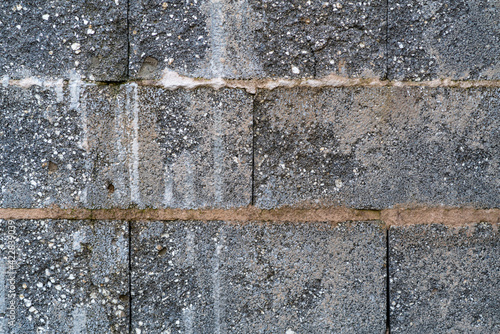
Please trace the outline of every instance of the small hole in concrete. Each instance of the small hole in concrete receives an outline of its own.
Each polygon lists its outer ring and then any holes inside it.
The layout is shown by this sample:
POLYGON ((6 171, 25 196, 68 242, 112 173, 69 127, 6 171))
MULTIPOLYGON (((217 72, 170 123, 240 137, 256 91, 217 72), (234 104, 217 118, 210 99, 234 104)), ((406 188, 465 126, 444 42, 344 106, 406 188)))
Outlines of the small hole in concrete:
POLYGON ((163 256, 165 255, 167 250, 166 248, 161 248, 163 249, 159 250, 158 254, 159 256, 163 256))
POLYGON ((48 165, 48 169, 49 173, 53 173, 57 171, 58 169, 58 165, 55 163, 51 161, 49 161, 48 165))
POLYGON ((110 183, 107 187, 108 191, 109 195, 110 194, 114 193, 115 189, 114 185, 110 183))
POLYGON ((129 300, 129 296, 127 295, 120 295, 119 298, 122 302, 127 302, 129 300))

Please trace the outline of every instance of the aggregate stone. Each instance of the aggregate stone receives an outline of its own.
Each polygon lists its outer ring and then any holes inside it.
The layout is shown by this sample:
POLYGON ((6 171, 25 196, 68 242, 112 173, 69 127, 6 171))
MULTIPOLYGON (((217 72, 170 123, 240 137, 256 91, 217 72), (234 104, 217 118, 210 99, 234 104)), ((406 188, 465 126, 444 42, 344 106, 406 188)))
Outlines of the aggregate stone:
POLYGON ((126 79, 128 69, 127 12, 127 1, 100 0, 96 1, 37 0, 28 2, 7 0, 0 3, 0 69, 0 76, 7 75, 15 79, 34 76, 68 78, 75 72, 92 80, 111 81, 126 79))
POLYGON ((130 4, 130 72, 132 77, 152 79, 160 77, 165 68, 187 76, 210 78, 219 77, 243 79, 270 77, 311 77, 332 74, 357 77, 384 77, 386 73, 385 47, 386 33, 386 3, 381 0, 365 2, 335 2, 264 0, 218 1, 210 0, 194 1, 132 0, 130 4))
POLYGON ((481 223, 462 227, 447 227, 439 224, 398 227, 391 227, 389 232, 390 272, 390 315, 391 333, 498 333, 500 329, 500 293, 497 285, 500 280, 500 241, 498 227, 487 223, 481 223))
POLYGON ((0 294, 3 298, 0 304, 0 324, 2 333, 128 333, 129 313, 128 254, 128 223, 112 221, 25 220, 0 220, 1 241, 0 248, 0 294), (15 263, 10 262, 11 251, 15 251, 15 263), (11 307, 16 319, 11 319, 11 307))
POLYGON ((55 204, 62 207, 77 207, 82 201, 84 188, 88 178, 85 166, 86 152, 83 146, 84 133, 80 119, 78 96, 79 88, 66 89, 62 82, 52 87, 34 85, 29 88, 22 88, 10 85, 0 87, 0 108, 2 112, 0 119, 0 206, 24 208, 47 207, 55 204))
POLYGON ((388 18, 389 22, 388 39, 388 79, 425 80, 443 78, 466 80, 471 79, 500 79, 500 24, 500 3, 496 0, 479 0, 475 1, 457 0, 433 1, 407 0, 400 1, 388 0, 388 18))
POLYGON ((325 223, 250 223, 174 221, 170 222, 133 222, 131 244, 132 330, 138 333, 283 333, 384 333, 386 328, 385 255, 385 228, 380 222, 349 222, 336 225, 325 223))
POLYGON ((254 161, 255 203, 262 208, 273 208, 288 205, 299 207, 305 205, 338 205, 356 208, 382 209, 400 205, 408 207, 426 205, 489 207, 498 207, 500 203, 497 190, 500 186, 499 167, 500 147, 500 90, 496 88, 465 89, 412 87, 401 88, 390 87, 372 88, 332 88, 318 89, 300 88, 260 91, 255 98, 255 157, 254 161))
POLYGON ((250 95, 241 90, 225 89, 217 90, 201 88, 192 91, 182 90, 171 91, 155 87, 138 87, 130 84, 126 89, 131 112, 134 116, 131 122, 133 128, 130 189, 133 195, 132 203, 140 207, 173 207, 177 208, 234 207, 250 205, 251 200, 252 148, 252 112, 253 102, 250 95))

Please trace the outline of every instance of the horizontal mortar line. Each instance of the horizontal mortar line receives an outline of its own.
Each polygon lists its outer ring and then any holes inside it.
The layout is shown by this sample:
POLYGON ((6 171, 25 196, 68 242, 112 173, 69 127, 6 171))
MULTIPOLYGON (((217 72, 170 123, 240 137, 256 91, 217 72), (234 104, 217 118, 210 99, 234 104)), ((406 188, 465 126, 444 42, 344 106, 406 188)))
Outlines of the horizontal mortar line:
POLYGON ((228 209, 82 209, 38 208, 34 209, 6 208, 0 209, 0 219, 60 219, 83 220, 139 220, 152 221, 159 220, 170 221, 177 220, 186 221, 190 220, 205 221, 258 222, 327 222, 338 223, 348 221, 380 220, 391 226, 399 226, 436 223, 452 226, 459 226, 476 223, 487 222, 497 225, 500 223, 500 209, 449 208, 445 207, 400 208, 377 210, 352 209, 340 207, 308 208, 303 209, 288 207, 276 209, 260 209, 252 206, 242 208, 228 209))
MULTIPOLYGON (((216 78, 212 79, 194 78, 182 76, 174 72, 166 72, 160 80, 132 80, 115 82, 107 81, 98 81, 82 80, 81 82, 86 84, 105 85, 114 85, 137 84, 141 86, 146 86, 163 88, 172 90, 179 89, 187 89, 189 90, 203 87, 217 89, 226 88, 243 89, 250 93, 255 94, 257 90, 272 90, 278 88, 292 88, 296 87, 307 88, 364 87, 419 87, 436 88, 440 87, 451 88, 500 88, 500 80, 462 80, 440 79, 419 82, 413 81, 401 81, 381 80, 377 78, 350 78, 333 75, 315 79, 311 78, 296 79, 278 78, 248 79, 230 79, 216 78)), ((30 77, 22 79, 4 79, 2 84, 5 88, 9 85, 24 88, 29 88, 33 86, 46 87, 53 87, 67 85, 71 80, 47 78, 30 77)))

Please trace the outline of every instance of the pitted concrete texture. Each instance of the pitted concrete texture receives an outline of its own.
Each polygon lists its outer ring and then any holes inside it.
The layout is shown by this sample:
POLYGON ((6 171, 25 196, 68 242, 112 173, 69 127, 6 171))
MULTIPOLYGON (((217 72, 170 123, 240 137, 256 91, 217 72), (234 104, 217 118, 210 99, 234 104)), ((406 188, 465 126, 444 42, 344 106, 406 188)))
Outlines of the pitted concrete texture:
POLYGON ((128 269, 128 224, 124 222, 106 221, 23 220, 0 220, 0 293, 2 297, 0 305, 0 333, 97 333, 127 333, 129 320, 128 269), (11 249, 15 252, 15 266, 10 261, 11 249), (11 319, 10 308, 12 304, 15 311, 15 319, 11 319))
POLYGON ((17 1, 8 0, 0 2, 0 71, 0 77, 4 75, 17 79, 34 76, 58 77, 68 79, 73 71, 92 80, 112 81, 125 79, 128 71, 127 7, 127 1, 112 1, 108 0, 82 1, 50 0, 17 1))
POLYGON ((388 37, 388 77, 392 80, 426 80, 440 78, 463 79, 500 79, 500 2, 496 0, 477 0, 473 1, 461 0, 429 1, 411 0, 388 0, 388 18, 389 22, 388 37))
POLYGON ((389 231, 390 299, 390 315, 391 333, 498 333, 500 329, 500 293, 498 286, 500 279, 500 240, 497 226, 485 223, 452 228, 437 224, 400 227, 391 227, 389 231))
POLYGON ((385 267, 386 243, 384 226, 379 222, 353 222, 336 225, 325 223, 258 223, 236 224, 221 222, 174 221, 170 222, 133 222, 131 243, 132 283, 132 330, 138 333, 318 333, 334 332, 355 333, 385 333, 385 316, 385 267))
POLYGON ((139 87, 131 85, 126 88, 134 114, 133 125, 136 129, 132 145, 132 165, 130 187, 133 194, 132 203, 140 207, 163 207, 186 208, 220 207, 224 208, 246 206, 251 203, 252 151, 252 116, 253 98, 242 90, 223 89, 217 90, 201 88, 192 91, 180 90, 172 91, 154 87, 139 87))
POLYGON ((407 207, 429 205, 488 207, 498 207, 500 203, 497 190, 500 185, 499 165, 500 149, 500 92, 499 88, 464 89, 410 87, 383 87, 385 88, 280 89, 259 92, 255 98, 255 204, 262 208, 273 208, 288 205, 297 206, 336 205, 358 208, 382 209, 400 205, 407 207))
POLYGON ((254 0, 232 1, 228 0, 178 1, 166 1, 154 0, 144 1, 132 0, 130 6, 131 40, 130 68, 131 76, 139 78, 159 78, 164 69, 192 77, 215 78, 219 77, 242 79, 270 77, 284 77, 289 78, 322 76, 333 73, 345 76, 362 77, 384 77, 386 73, 385 49, 386 31, 386 3, 381 0, 366 2, 269 1, 254 0))
POLYGON ((0 109, 2 113, 0 120, 0 207, 28 208, 35 207, 47 207, 55 204, 62 207, 77 207, 84 197, 85 185, 88 179, 85 166, 86 154, 84 147, 84 130, 79 120, 81 119, 79 99, 81 84, 73 85, 69 89, 60 80, 48 87, 43 85, 34 85, 29 88, 22 88, 8 85, 0 87, 0 109))
POLYGON ((220 90, 206 89, 170 91, 154 87, 140 87, 135 84, 119 85, 103 85, 87 84, 72 79, 67 85, 62 81, 16 82, 16 85, 32 85, 27 88, 7 84, 0 88, 0 106, 4 112, 0 121, 0 173, 0 206, 6 208, 42 208, 54 205, 65 208, 82 207, 96 209, 140 207, 164 207, 187 208, 215 207, 226 208, 250 205, 251 199, 252 149, 252 97, 241 90, 220 90))

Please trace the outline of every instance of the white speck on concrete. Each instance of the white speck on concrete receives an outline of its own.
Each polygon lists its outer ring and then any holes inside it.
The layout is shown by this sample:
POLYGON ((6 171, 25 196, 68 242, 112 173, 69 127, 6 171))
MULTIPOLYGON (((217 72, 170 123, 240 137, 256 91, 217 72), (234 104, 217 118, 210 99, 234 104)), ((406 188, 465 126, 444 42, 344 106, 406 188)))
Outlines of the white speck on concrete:
POLYGON ((300 69, 297 67, 292 65, 291 67, 292 69, 292 73, 297 74, 301 73, 300 72, 300 69))
POLYGON ((42 16, 43 21, 44 20, 48 20, 50 16, 49 14, 45 14, 43 15, 42 16))
POLYGON ((75 54, 78 54, 82 51, 80 50, 81 46, 80 43, 74 43, 71 45, 71 49, 73 50, 75 54))

